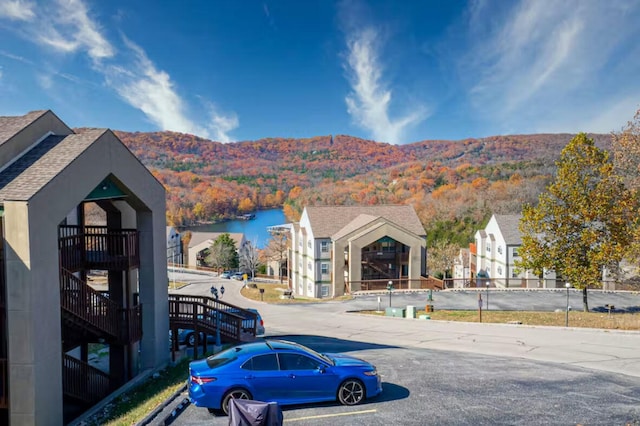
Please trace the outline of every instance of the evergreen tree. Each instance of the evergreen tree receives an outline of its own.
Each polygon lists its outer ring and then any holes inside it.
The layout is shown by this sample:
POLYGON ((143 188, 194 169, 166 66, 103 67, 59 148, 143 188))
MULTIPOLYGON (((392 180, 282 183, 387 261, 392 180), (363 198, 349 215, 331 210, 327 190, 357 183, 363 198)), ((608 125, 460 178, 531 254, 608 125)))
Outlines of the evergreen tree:
POLYGON ((224 233, 214 240, 209 250, 206 260, 207 264, 213 268, 226 270, 233 269, 237 269, 239 264, 238 253, 236 248, 235 241, 231 238, 229 233, 224 233))

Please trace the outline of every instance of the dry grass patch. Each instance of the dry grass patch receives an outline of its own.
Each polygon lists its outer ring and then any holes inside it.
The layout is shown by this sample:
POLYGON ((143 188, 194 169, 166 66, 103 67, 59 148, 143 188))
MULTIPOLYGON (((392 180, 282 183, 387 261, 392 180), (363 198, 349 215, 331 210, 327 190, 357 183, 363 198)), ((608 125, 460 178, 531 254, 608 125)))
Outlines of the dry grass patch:
POLYGON ((246 286, 241 290, 241 294, 246 298, 259 301, 263 300, 264 302, 277 304, 300 303, 314 303, 327 301, 346 300, 351 299, 351 296, 344 296, 332 299, 317 299, 301 297, 297 296, 293 299, 286 298, 282 298, 285 290, 289 287, 283 284, 259 283, 254 283, 255 287, 246 286), (260 294, 260 289, 264 289, 264 293, 260 294))
MULTIPOLYGON (((572 311, 569 314, 569 327, 575 327, 625 330, 640 330, 640 313, 607 313, 572 311)), ((482 322, 489 323, 520 323, 524 325, 553 326, 565 326, 566 319, 565 312, 541 312, 519 311, 482 311, 482 322)), ((416 315, 429 315, 432 320, 471 322, 479 322, 478 311, 450 310, 437 310, 433 312, 418 311, 416 315)), ((366 313, 384 316, 384 312, 370 311, 362 311, 366 313)))

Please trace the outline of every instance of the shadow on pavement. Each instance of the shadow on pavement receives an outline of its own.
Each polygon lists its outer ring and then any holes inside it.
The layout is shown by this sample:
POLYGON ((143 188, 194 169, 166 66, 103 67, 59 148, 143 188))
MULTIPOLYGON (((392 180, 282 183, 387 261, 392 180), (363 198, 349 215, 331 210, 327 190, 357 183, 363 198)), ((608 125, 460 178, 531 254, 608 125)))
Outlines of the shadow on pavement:
POLYGON ((291 341, 308 347, 318 352, 324 353, 343 352, 381 349, 396 348, 398 346, 383 345, 365 342, 353 341, 329 337, 314 335, 272 335, 267 338, 291 341))

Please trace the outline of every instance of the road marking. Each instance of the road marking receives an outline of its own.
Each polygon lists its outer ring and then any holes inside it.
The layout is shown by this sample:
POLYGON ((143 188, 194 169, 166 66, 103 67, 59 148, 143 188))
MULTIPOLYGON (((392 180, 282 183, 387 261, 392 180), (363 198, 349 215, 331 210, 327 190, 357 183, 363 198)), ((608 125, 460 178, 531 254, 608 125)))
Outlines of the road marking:
POLYGON ((327 418, 353 415, 373 413, 377 412, 376 408, 370 410, 358 411, 354 412, 342 413, 330 414, 322 415, 308 416, 297 418, 288 419, 284 419, 284 423, 314 419, 327 418))

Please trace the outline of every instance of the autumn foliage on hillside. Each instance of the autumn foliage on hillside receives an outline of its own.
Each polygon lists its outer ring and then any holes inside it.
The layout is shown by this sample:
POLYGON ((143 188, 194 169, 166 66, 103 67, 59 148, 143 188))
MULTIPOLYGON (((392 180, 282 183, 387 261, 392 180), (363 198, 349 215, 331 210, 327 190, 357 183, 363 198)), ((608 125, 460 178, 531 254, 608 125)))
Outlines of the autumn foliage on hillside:
MULTIPOLYGON (((410 204, 414 206, 427 230, 433 238, 469 239, 469 229, 484 221, 491 212, 521 212, 522 202, 533 202, 548 183, 554 171, 554 162, 573 135, 567 134, 516 135, 454 141, 426 141, 397 146, 343 135, 315 137, 304 139, 270 138, 258 140, 224 144, 185 134, 170 132, 134 133, 116 132, 119 137, 167 189, 167 219, 170 224, 183 225, 216 220, 259 209, 283 207, 289 219, 296 219, 305 205, 396 204, 410 204)), ((589 135, 607 149, 611 143, 609 135, 589 135)))

